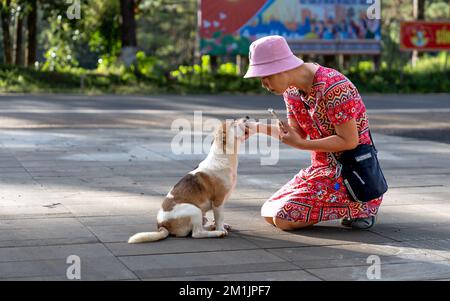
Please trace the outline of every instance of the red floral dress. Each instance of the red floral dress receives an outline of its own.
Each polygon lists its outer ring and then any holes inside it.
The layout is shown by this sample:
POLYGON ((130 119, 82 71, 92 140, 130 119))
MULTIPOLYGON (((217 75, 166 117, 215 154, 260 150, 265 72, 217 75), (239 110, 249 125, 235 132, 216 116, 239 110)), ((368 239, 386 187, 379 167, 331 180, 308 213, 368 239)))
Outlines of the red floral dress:
MULTIPOLYGON (((265 202, 261 210, 261 216, 266 217, 276 217, 295 222, 319 222, 347 217, 354 218, 363 218, 376 215, 383 197, 364 203, 354 202, 345 187, 337 165, 329 153, 312 151, 311 160, 312 165, 302 170, 265 202)), ((368 130, 369 125, 364 104, 355 86, 343 75, 335 70, 320 66, 314 77, 312 89, 308 95, 302 94, 298 89, 291 87, 283 94, 287 109, 287 117, 294 117, 300 126, 311 140, 334 135, 335 133, 334 125, 339 125, 354 118, 357 123, 360 144, 371 144, 368 130), (314 124, 311 115, 316 119, 314 124)))

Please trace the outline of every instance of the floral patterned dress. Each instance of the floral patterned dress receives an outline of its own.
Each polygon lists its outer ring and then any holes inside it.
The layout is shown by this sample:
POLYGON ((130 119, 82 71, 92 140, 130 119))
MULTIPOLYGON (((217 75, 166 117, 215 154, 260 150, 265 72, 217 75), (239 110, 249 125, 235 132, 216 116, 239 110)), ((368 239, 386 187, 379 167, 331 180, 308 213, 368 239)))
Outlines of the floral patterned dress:
MULTIPOLYGON (((376 215, 383 197, 378 198, 365 203, 356 202, 352 200, 343 182, 338 166, 329 153, 312 151, 311 160, 312 165, 302 170, 265 202, 261 210, 261 216, 266 217, 276 217, 295 222, 313 223, 347 217, 354 218, 363 218, 376 215)), ((307 96, 294 87, 289 88, 283 95, 286 104, 288 117, 294 117, 302 129, 312 140, 335 135, 334 125, 339 125, 348 121, 353 118, 356 120, 360 144, 371 144, 369 133, 369 125, 364 104, 355 86, 343 75, 335 70, 320 66, 315 74, 311 91, 307 96)), ((339 156, 339 152, 334 154, 339 156)))

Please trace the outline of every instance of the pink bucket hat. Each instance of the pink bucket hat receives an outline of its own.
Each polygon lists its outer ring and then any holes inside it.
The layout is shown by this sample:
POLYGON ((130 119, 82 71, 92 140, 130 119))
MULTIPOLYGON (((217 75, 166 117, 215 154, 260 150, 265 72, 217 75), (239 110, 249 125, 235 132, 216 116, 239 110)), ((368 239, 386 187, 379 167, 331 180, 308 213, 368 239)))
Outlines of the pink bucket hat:
POLYGON ((243 78, 262 77, 272 75, 293 69, 302 65, 304 61, 294 55, 288 45, 285 39, 280 36, 274 35, 261 38, 253 42, 250 46, 250 54, 249 52, 250 65, 248 71, 243 78))

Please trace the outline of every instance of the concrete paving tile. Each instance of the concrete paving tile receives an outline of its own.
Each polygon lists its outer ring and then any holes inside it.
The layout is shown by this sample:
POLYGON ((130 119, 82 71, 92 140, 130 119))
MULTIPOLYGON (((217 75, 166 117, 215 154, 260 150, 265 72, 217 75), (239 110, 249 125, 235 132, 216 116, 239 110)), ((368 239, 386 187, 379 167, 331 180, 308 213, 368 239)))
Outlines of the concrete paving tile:
MULTIPOLYGON (((43 260, 7 262, 0 262, 0 279, 8 278, 29 277, 52 277, 64 277, 71 264, 66 264, 66 258, 61 259, 43 260)), ((80 274, 82 280, 90 281, 91 280, 113 280, 136 279, 136 276, 125 267, 119 260, 112 256, 105 256, 107 257, 87 258, 81 259, 80 274)))
POLYGON ((15 174, 17 173, 23 175, 27 173, 27 171, 24 167, 20 166, 10 167, 6 167, 0 166, 1 170, 1 174, 2 176, 11 174, 15 174))
POLYGON ((21 277, 13 278, 15 277, 9 278, 2 278, 1 281, 44 281, 75 281, 73 280, 68 280, 67 277, 68 276, 44 276, 28 277, 24 276, 26 277, 21 277))
POLYGON ((82 227, 82 224, 76 219, 72 217, 62 218, 56 217, 48 218, 38 218, 34 217, 36 218, 20 219, 0 220, 0 231, 9 231, 25 229, 34 229, 38 228, 45 229, 56 229, 60 227, 74 227, 72 228, 82 227))
POLYGON ((131 215, 123 216, 125 215, 117 216, 99 216, 79 217, 78 219, 83 225, 88 226, 106 226, 117 225, 118 227, 122 225, 144 225, 142 226, 156 225, 156 215, 148 213, 144 214, 135 215, 131 215))
POLYGON ((213 265, 201 266, 197 265, 193 267, 168 268, 147 270, 132 271, 142 279, 152 280, 150 278, 188 277, 214 274, 220 273, 248 273, 259 272, 296 270, 299 268, 289 263, 280 262, 282 263, 253 263, 234 265, 217 266, 213 265))
POLYGON ((109 215, 135 215, 140 214, 144 212, 155 212, 155 216, 159 205, 150 203, 136 204, 119 203, 111 204, 105 208, 104 202, 99 204, 91 204, 93 205, 85 204, 78 205, 66 204, 65 207, 75 216, 86 216, 109 215))
POLYGON ((423 249, 423 250, 443 257, 447 259, 450 259, 450 240, 448 239, 446 240, 432 240, 414 241, 410 241, 406 242, 407 245, 411 245, 411 246, 423 249))
POLYGON ((80 243, 97 241, 96 237, 86 228, 81 223, 71 223, 62 222, 49 225, 40 226, 37 224, 34 228, 6 229, 0 231, 0 247, 28 246, 37 245, 58 244, 63 242, 66 244, 71 242, 69 241, 74 241, 74 243, 80 243))
POLYGON ((97 243, 99 242, 97 238, 93 236, 87 237, 89 236, 79 236, 81 237, 73 236, 69 236, 66 238, 37 238, 24 240, 20 240, 0 241, 0 248, 7 247, 17 247, 40 246, 44 246, 65 245, 80 244, 97 243))
POLYGON ((389 225, 379 224, 370 231, 381 235, 385 237, 393 239, 399 241, 424 240, 435 240, 450 239, 450 226, 446 225, 442 226, 437 226, 433 227, 427 226, 411 228, 405 227, 400 227, 393 225, 389 225))
MULTIPOLYGON (((429 280, 450 278, 450 262, 440 261, 437 262, 413 262, 381 265, 380 271, 381 281, 398 281, 429 280)), ((348 281, 353 280, 368 281, 368 265, 366 266, 341 267, 335 268, 311 269, 307 269, 307 271, 324 280, 333 281, 348 281)), ((370 271, 369 275, 373 275, 370 271)))
POLYGON ((129 237, 139 232, 145 232, 156 231, 156 223, 150 223, 148 224, 126 225, 119 225, 121 226, 113 225, 106 225, 92 226, 88 226, 89 230, 93 232, 100 241, 105 242, 127 242, 129 237))
POLYGON ((410 227, 419 228, 441 225, 439 226, 450 226, 450 204, 416 205, 388 206, 381 205, 377 220, 378 225, 384 225, 388 224, 392 226, 396 226, 400 228, 412 228, 410 227))
POLYGON ((241 251, 202 252, 198 253, 169 254, 120 257, 121 261, 136 274, 141 278, 147 278, 196 275, 211 274, 217 274, 217 270, 221 273, 231 273, 265 271, 285 269, 296 269, 278 257, 271 254, 263 250, 252 250, 246 251, 241 251))
POLYGON ((242 237, 245 238, 262 248, 279 248, 299 246, 322 246, 348 244, 373 243, 383 243, 394 242, 394 240, 369 232, 355 231, 340 227, 318 226, 318 225, 310 228, 289 232, 283 232, 273 227, 276 231, 271 232, 253 231, 242 231, 238 234, 242 237))
POLYGON ((439 187, 434 187, 422 188, 422 191, 416 192, 409 192, 409 189, 402 189, 402 191, 388 191, 383 202, 383 207, 393 206, 416 205, 426 205, 431 206, 435 204, 447 204, 450 197, 450 191, 449 187, 445 187, 443 186, 439 187), (443 188, 447 190, 447 192, 435 192, 439 188, 443 188))
POLYGON ((54 207, 43 207, 48 204, 43 204, 39 206, 34 205, 30 206, 23 205, 21 206, 2 206, 0 213, 0 218, 7 218, 11 216, 22 215, 45 215, 64 214, 68 214, 70 213, 67 208, 59 205, 54 207))
POLYGON ((170 237, 162 241, 140 244, 129 244, 124 241, 116 243, 104 243, 112 253, 117 256, 140 255, 165 254, 174 254, 200 252, 225 251, 238 250, 245 250, 258 249, 258 246, 249 241, 238 236, 231 232, 224 238, 219 238, 203 239, 199 240, 191 237, 184 238, 170 237))
POLYGON ((183 277, 157 278, 149 279, 147 280, 156 281, 320 281, 320 279, 302 270, 288 270, 286 271, 255 272, 253 273, 235 273, 227 274, 207 275, 193 276, 183 277))
POLYGON ((382 264, 394 263, 415 262, 445 261, 445 258, 427 251, 424 249, 412 247, 408 245, 400 243, 382 243, 376 244, 335 245, 316 247, 307 247, 268 249, 268 251, 276 255, 289 261, 302 268, 323 268, 368 265, 367 261, 370 256, 374 255, 378 256, 382 264))
POLYGON ((63 245, 41 246, 15 247, 6 247, 0 248, 0 262, 36 261, 40 260, 65 259, 71 255, 76 255, 83 259, 89 258, 108 257, 106 256, 112 257, 113 256, 110 252, 104 245, 97 243, 92 243, 88 244, 79 244, 63 245))

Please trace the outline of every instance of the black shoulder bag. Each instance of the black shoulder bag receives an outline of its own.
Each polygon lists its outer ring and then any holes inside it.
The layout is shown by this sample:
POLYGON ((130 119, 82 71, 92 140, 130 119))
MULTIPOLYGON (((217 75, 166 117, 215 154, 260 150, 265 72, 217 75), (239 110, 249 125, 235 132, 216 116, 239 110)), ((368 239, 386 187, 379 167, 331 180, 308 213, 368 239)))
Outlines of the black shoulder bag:
POLYGON ((388 186, 377 157, 377 151, 374 145, 373 139, 369 129, 369 134, 373 145, 365 144, 361 144, 352 150, 344 151, 340 156, 338 160, 342 166, 341 173, 345 185, 349 193, 355 201, 362 202, 366 202, 380 197, 388 190, 388 186))
MULTIPOLYGON (((354 201, 361 202, 367 202, 380 197, 388 190, 388 185, 380 166, 377 156, 377 151, 375 147, 373 139, 369 129, 369 135, 373 145, 361 144, 354 149, 343 152, 337 160, 333 153, 330 153, 335 162, 340 168, 343 179, 343 182, 354 201)), ((315 120, 314 116, 311 116, 312 119, 321 136, 323 136, 315 120)), ((306 103, 307 109, 310 108, 306 103)))

